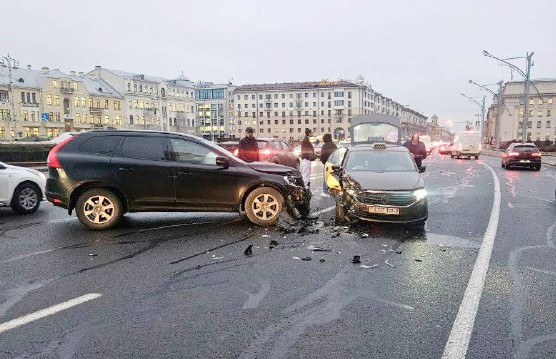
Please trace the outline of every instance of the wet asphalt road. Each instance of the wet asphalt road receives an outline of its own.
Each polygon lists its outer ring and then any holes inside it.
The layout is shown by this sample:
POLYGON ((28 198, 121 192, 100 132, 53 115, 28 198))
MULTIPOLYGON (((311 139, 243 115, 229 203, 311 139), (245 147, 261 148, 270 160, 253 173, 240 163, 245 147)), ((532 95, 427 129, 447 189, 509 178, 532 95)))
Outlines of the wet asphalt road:
POLYGON ((103 296, 15 328, 0 332, 0 358, 441 358, 489 222, 494 196, 494 181, 486 163, 495 170, 501 185, 500 219, 490 263, 467 354, 468 358, 556 358, 556 204, 554 200, 556 170, 547 167, 538 172, 500 169, 499 159, 484 156, 479 160, 457 160, 435 154, 429 159, 425 180, 429 195, 429 219, 424 232, 391 225, 358 225, 347 229, 333 228, 333 200, 319 196, 323 176, 313 178, 313 212, 320 213, 317 223, 294 223, 285 216, 277 228, 259 229, 237 214, 129 214, 118 228, 104 232, 86 231, 74 217, 46 203, 33 216, 19 217, 8 209, 0 209, 0 324, 93 292, 103 296), (362 265, 349 263, 353 255, 361 255, 362 265), (253 244, 253 254, 247 258, 243 253, 248 244, 253 244), (270 240, 277 240, 277 247, 269 249, 270 240), (315 246, 329 251, 312 251, 315 246))

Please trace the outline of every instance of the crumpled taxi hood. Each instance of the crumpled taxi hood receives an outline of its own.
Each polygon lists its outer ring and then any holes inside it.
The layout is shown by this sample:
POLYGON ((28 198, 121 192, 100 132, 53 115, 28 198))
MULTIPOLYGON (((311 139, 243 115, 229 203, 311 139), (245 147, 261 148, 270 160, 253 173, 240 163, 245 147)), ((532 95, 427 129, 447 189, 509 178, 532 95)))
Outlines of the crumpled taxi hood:
POLYGON ((415 189, 424 187, 424 182, 421 176, 418 172, 382 172, 360 171, 351 171, 347 174, 351 182, 352 182, 362 190, 374 190, 397 191, 413 190, 415 189))

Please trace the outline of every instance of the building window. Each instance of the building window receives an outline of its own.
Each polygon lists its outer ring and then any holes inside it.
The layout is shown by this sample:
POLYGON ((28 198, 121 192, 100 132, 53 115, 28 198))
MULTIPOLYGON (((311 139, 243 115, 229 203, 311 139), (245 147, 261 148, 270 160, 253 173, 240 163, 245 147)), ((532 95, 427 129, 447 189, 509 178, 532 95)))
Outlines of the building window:
POLYGON ((23 111, 23 121, 28 121, 28 111, 23 111))
POLYGON ((344 105, 344 101, 342 100, 335 100, 334 102, 334 106, 342 106, 344 105))
POLYGON ((546 121, 546 128, 550 128, 551 126, 551 121, 546 121))
POLYGON ((121 110, 121 102, 119 101, 114 101, 114 110, 121 110))
POLYGON ((342 91, 336 91, 338 92, 334 92, 334 97, 344 97, 344 92, 342 91))
POLYGON ((110 123, 110 119, 108 115, 105 115, 104 122, 105 125, 109 125, 110 123))
POLYGON ((537 128, 541 128, 542 124, 542 122, 541 121, 537 121, 537 128))
POLYGON ((47 95, 47 103, 48 105, 52 105, 52 97, 51 95, 47 95))
POLYGON ((137 92, 137 84, 134 84, 133 89, 134 87, 134 92, 137 92))
POLYGON ((538 104, 541 105, 543 104, 543 99, 541 98, 538 99, 538 104))
POLYGON ((352 96, 352 92, 350 91, 348 91, 348 98, 350 98, 351 100, 352 96))
POLYGON ((100 108, 100 100, 96 100, 96 108, 100 108))
POLYGON ((75 97, 74 100, 74 105, 75 107, 79 107, 80 102, 78 97, 75 97))
POLYGON ((549 107, 547 110, 547 117, 550 117, 551 115, 551 110, 549 107))
POLYGON ((23 92, 21 92, 21 102, 24 103, 25 103, 25 93, 23 92))
POLYGON ((58 85, 58 84, 57 80, 53 80, 52 84, 53 82, 53 87, 55 87, 55 89, 58 85))
POLYGON ((108 109, 109 107, 109 100, 104 100, 104 109, 108 109))

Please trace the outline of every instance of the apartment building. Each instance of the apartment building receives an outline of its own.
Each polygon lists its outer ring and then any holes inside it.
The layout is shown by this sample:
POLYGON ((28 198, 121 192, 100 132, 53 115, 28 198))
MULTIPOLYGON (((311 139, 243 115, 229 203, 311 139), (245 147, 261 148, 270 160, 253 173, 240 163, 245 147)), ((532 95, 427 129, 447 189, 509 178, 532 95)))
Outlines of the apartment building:
POLYGON ((357 83, 342 80, 336 81, 324 81, 309 82, 241 85, 234 90, 232 100, 233 104, 232 121, 236 136, 241 137, 247 127, 253 127, 258 137, 275 137, 287 140, 297 140, 303 137, 305 128, 311 128, 314 134, 319 135, 330 133, 336 138, 340 139, 349 137, 348 130, 353 116, 370 113, 384 113, 421 123, 426 117, 408 109, 404 111, 404 107, 387 97, 375 91, 367 84, 363 82, 357 83))
POLYGON ((197 134, 207 139, 214 140, 221 138, 233 138, 236 134, 235 124, 231 120, 231 114, 233 110, 233 104, 231 94, 234 90, 233 84, 215 84, 208 82, 200 82, 196 84, 195 94, 196 116, 197 134))
MULTIPOLYGON (((527 130, 527 141, 556 141, 556 129, 554 117, 556 110, 556 79, 540 79, 538 80, 533 80, 530 89, 527 130)), ((501 142, 522 138, 522 125, 524 118, 525 111, 524 100, 524 82, 507 82, 503 88, 500 107, 500 129, 499 134, 501 142)), ((496 103, 489 110, 487 116, 487 130, 495 128, 495 124, 497 112, 496 103)), ((493 130, 490 130, 488 134, 493 135, 493 130)))
POLYGON ((140 74, 104 68, 97 66, 88 74, 94 78, 101 79, 116 89, 125 98, 124 110, 126 119, 123 127, 134 129, 144 129, 174 131, 195 134, 195 93, 193 83, 186 78, 183 73, 174 80, 140 74))

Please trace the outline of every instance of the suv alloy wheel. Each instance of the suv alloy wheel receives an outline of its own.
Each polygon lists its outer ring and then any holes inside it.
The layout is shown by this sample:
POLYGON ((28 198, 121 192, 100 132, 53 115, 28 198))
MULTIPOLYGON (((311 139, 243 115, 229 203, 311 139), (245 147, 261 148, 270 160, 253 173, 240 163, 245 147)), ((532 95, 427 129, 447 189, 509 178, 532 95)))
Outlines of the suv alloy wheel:
POLYGON ((114 227, 118 222, 122 215, 122 207, 119 198, 113 193, 111 191, 100 188, 96 188, 85 191, 79 198, 76 205, 76 213, 81 223, 89 229, 98 230, 104 230, 114 227))
POLYGON ((279 219, 283 207, 284 201, 283 197, 276 189, 269 187, 261 187, 252 191, 248 196, 245 203, 245 211, 249 220, 257 225, 268 226, 276 224, 279 219))

